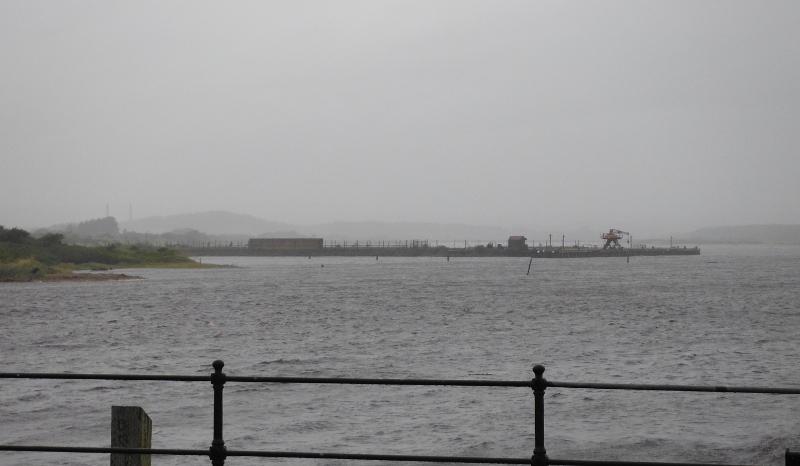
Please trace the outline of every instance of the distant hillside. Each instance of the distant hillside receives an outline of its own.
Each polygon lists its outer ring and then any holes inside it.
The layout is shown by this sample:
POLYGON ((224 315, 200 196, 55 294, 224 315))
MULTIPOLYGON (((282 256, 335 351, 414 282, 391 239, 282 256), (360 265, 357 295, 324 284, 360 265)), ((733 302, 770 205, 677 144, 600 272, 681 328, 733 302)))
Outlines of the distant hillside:
POLYGON ((800 225, 790 225, 768 224, 766 225, 757 225, 723 226, 700 229, 686 234, 681 240, 689 240, 699 242, 745 243, 769 243, 800 244, 800 225))
POLYGON ((119 229, 138 232, 147 232, 157 234, 171 232, 175 230, 197 230, 204 233, 215 235, 230 235, 234 234, 256 236, 265 232, 276 231, 289 231, 294 228, 284 223, 265 220, 249 215, 223 211, 211 211, 206 212, 165 216, 156 216, 119 223, 119 229))
MULTIPOLYGON (((461 243, 465 241, 474 244, 493 241, 506 242, 511 235, 526 235, 530 244, 547 242, 551 232, 553 242, 558 244, 565 233, 567 244, 576 241, 598 241, 600 231, 587 226, 575 231, 529 231, 523 228, 515 228, 487 225, 474 225, 459 223, 444 224, 419 222, 379 222, 375 221, 355 222, 336 221, 322 224, 301 225, 265 220, 254 216, 223 211, 210 211, 197 213, 165 216, 156 216, 119 223, 120 231, 156 234, 174 233, 181 234, 190 230, 209 235, 226 236, 226 241, 238 241, 245 237, 316 237, 336 241, 390 241, 421 240, 438 241, 443 244, 452 242, 461 243)), ((219 238, 210 238, 203 241, 215 240, 219 238)))
POLYGON ((119 223, 120 231, 160 234, 184 230, 195 230, 212 235, 248 235, 252 237, 305 237, 312 236, 335 240, 400 240, 425 239, 447 241, 473 241, 477 240, 490 241, 506 240, 508 236, 525 232, 510 231, 505 228, 490 226, 478 226, 462 224, 446 224, 403 222, 334 222, 312 225, 295 225, 281 222, 269 221, 252 216, 224 211, 211 211, 198 213, 151 217, 119 223))
POLYGON ((33 232, 35 236, 41 236, 50 232, 58 232, 82 237, 97 236, 104 236, 113 237, 118 235, 120 231, 117 220, 113 217, 109 216, 103 218, 88 220, 77 223, 60 224, 38 229, 33 232))
POLYGON ((511 232, 506 228, 491 226, 479 226, 463 224, 448 224, 405 222, 348 222, 337 221, 329 223, 307 226, 295 226, 294 228, 303 233, 328 239, 341 240, 364 240, 381 241, 424 239, 444 241, 505 241, 511 234, 521 234, 525 232, 515 233, 511 232))

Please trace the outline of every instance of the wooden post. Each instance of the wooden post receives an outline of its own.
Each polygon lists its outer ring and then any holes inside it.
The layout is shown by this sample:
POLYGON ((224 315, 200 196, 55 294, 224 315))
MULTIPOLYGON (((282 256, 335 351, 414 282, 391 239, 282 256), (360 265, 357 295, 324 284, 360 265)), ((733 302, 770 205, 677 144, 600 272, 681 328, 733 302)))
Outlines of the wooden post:
POLYGON ((785 466, 796 466, 800 465, 800 453, 791 451, 787 448, 785 451, 785 466))
MULTIPOLYGON (((152 421, 145 411, 141 407, 131 406, 112 406, 111 439, 111 447, 144 448, 151 448, 152 432, 152 421)), ((151 466, 151 455, 121 454, 111 454, 110 466, 151 466)))

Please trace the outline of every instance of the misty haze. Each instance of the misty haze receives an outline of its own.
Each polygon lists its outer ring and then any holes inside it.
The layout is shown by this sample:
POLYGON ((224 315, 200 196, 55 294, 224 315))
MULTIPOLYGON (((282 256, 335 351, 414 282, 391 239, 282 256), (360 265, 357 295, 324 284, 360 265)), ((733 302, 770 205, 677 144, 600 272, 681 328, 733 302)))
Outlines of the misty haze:
POLYGON ((792 2, 727 3, 661 2, 507 2, 500 6, 481 2, 283 2, 219 4, 205 2, 61 3, 11 1, 0 4, 0 116, 0 200, 0 225, 30 229, 103 217, 106 207, 119 222, 133 219, 222 210, 290 224, 312 225, 333 222, 410 222, 488 226, 514 232, 623 229, 643 238, 665 238, 708 227, 759 224, 799 224, 800 132, 799 6, 792 2))

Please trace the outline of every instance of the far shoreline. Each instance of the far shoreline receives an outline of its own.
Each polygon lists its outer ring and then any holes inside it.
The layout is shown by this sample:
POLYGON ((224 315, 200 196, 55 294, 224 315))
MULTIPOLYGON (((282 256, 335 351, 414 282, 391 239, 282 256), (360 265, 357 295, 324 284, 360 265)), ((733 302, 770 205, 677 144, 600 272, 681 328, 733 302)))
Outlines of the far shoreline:
POLYGON ((8 279, 2 280, 2 283, 31 283, 54 282, 97 282, 127 280, 143 280, 143 277, 121 273, 102 273, 81 272, 77 273, 62 273, 48 274, 36 277, 32 277, 26 280, 20 280, 8 279))
POLYGON ((199 262, 193 261, 192 262, 172 263, 130 264, 118 265, 112 268, 111 266, 99 268, 97 264, 93 264, 92 268, 83 268, 79 266, 73 271, 67 272, 58 272, 32 276, 26 279, 22 279, 6 278, 0 279, 0 283, 16 283, 69 282, 98 282, 128 280, 144 280, 147 278, 136 275, 129 275, 125 273, 109 273, 109 271, 116 269, 144 269, 148 268, 159 269, 182 269, 193 268, 200 269, 233 267, 228 265, 212 264, 203 264, 199 262))

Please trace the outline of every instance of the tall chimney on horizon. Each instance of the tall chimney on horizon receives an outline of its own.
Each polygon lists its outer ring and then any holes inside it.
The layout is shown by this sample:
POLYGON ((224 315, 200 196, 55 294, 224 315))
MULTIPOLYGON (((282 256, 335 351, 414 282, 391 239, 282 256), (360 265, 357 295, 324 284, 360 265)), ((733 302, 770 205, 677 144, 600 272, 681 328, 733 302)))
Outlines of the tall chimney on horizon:
POLYGON ((132 204, 129 204, 129 221, 132 221, 132 204))

